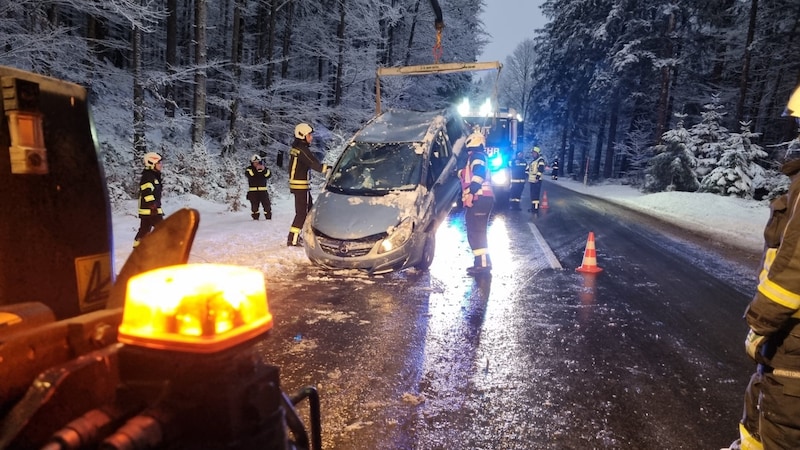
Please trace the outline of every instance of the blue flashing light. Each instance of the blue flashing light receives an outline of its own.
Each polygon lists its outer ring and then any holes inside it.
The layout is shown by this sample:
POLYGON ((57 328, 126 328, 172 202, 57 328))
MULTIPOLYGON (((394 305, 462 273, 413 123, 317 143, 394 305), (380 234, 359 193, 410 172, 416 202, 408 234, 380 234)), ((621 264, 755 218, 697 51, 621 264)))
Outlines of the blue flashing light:
POLYGON ((490 168, 491 170, 495 170, 499 168, 504 166, 503 155, 499 152, 498 152, 489 158, 489 162, 490 168))

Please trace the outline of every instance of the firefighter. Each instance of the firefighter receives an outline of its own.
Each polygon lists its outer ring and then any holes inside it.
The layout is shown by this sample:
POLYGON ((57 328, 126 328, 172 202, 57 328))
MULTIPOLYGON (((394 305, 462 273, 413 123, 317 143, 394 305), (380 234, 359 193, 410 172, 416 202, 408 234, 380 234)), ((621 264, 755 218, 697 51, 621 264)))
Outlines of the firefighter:
POLYGON ((467 236, 474 258, 474 265, 467 269, 467 273, 472 276, 491 272, 491 261, 488 248, 487 230, 489 217, 494 203, 493 193, 490 181, 491 177, 487 163, 487 157, 485 153, 485 139, 480 132, 471 134, 467 139, 466 144, 468 155, 467 165, 459 172, 462 188, 462 198, 463 204, 466 209, 465 217, 467 236))
POLYGON ((556 180, 558 179, 559 171, 559 161, 557 156, 552 163, 551 172, 551 176, 552 180, 556 180))
MULTIPOLYGON (((789 145, 780 171, 791 178, 788 193, 773 200, 770 205, 771 214, 764 231, 765 247, 757 290, 745 313, 745 319, 750 328, 745 340, 746 353, 758 364, 745 392, 744 413, 739 427, 741 440, 730 447, 744 450, 761 449, 784 449, 800 447, 800 337, 800 256, 796 253, 800 240, 800 215, 796 214, 800 200, 800 147, 789 145)), ((800 86, 790 100, 785 114, 800 118, 800 86)))
POLYGON ((528 167, 527 173, 528 175, 529 188, 531 203, 531 208, 528 212, 538 212, 540 204, 541 184, 542 179, 545 169, 545 162, 541 154, 539 147, 533 147, 532 152, 533 159, 528 167))
POLYGON ((511 185, 509 195, 510 210, 520 210, 521 196, 526 182, 527 162, 522 151, 518 151, 514 159, 511 163, 511 185))
POLYGON ((163 220, 164 213, 161 207, 162 187, 161 181, 162 177, 162 156, 155 152, 148 152, 143 156, 144 168, 141 175, 139 186, 138 209, 138 215, 140 219, 140 227, 134 239, 133 248, 137 247, 143 237, 151 232, 155 226, 163 220))
POLYGON ((291 147, 289 157, 289 182, 290 192, 294 195, 295 205, 295 215, 287 239, 287 246, 301 246, 300 235, 301 229, 308 213, 311 202, 311 196, 309 180, 309 171, 313 170, 325 174, 328 170, 328 166, 319 162, 309 148, 313 138, 313 129, 308 123, 300 123, 295 127, 294 134, 295 138, 291 147))
POLYGON ((272 176, 271 172, 264 164, 262 157, 255 153, 250 159, 251 163, 245 170, 245 174, 248 182, 248 190, 247 197, 251 206, 251 216, 253 220, 259 220, 260 215, 259 210, 259 206, 263 209, 264 215, 266 220, 271 220, 272 215, 270 198, 267 186, 267 180, 272 176))

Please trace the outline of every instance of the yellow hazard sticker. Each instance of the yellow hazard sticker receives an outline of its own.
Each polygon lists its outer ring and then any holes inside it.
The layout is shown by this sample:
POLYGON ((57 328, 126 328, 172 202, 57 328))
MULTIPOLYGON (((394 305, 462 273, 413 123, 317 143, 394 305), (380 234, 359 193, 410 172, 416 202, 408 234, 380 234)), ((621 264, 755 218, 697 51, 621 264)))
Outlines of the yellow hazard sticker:
POLYGON ((105 253, 101 254, 91 255, 75 258, 75 269, 80 311, 94 310, 105 305, 109 297, 112 282, 111 275, 111 258, 110 253, 105 253))

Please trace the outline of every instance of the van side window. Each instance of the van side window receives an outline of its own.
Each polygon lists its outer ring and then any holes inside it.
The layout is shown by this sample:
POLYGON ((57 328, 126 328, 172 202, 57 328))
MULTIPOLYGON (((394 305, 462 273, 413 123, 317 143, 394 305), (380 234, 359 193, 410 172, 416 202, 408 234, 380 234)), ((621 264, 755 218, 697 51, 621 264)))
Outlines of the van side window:
POLYGON ((447 163, 451 155, 451 152, 448 144, 446 135, 440 131, 437 136, 431 147, 430 160, 430 171, 434 181, 439 178, 447 163))

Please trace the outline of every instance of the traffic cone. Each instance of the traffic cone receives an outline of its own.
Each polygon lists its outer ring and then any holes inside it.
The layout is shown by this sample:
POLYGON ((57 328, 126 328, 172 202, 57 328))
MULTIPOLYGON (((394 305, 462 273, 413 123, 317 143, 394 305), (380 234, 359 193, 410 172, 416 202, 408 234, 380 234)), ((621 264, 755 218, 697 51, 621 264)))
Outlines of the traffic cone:
POLYGON ((543 195, 540 207, 541 209, 545 209, 549 208, 548 200, 547 196, 546 191, 543 191, 543 195))
POLYGON ((603 269, 597 266, 594 232, 589 232, 588 238, 582 263, 582 265, 576 269, 576 271, 586 273, 600 273, 603 269))

